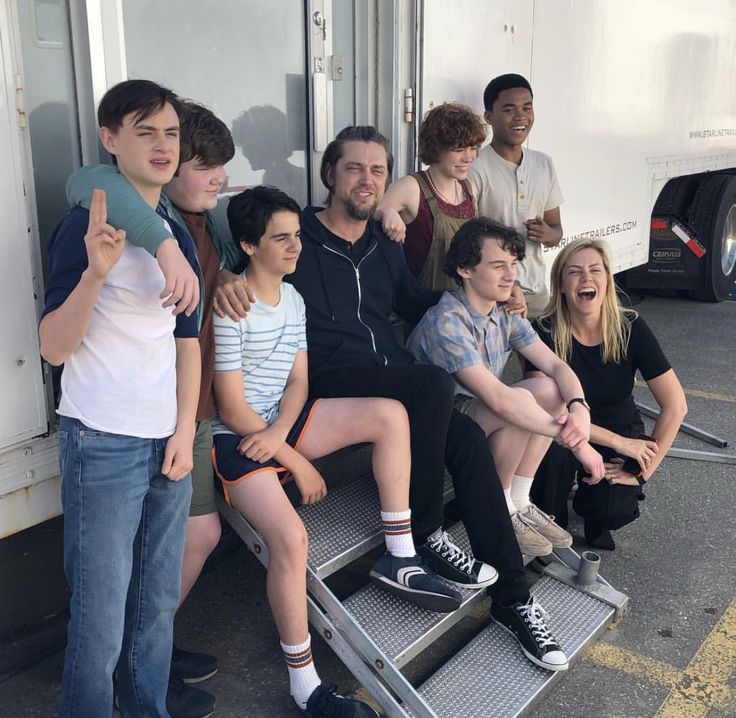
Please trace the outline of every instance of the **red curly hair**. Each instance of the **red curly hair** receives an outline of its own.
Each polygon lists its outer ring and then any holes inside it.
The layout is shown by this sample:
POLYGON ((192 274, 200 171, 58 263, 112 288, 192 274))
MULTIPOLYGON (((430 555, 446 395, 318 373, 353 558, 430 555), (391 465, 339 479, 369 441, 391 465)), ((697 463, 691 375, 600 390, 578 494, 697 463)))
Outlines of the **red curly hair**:
POLYGON ((484 121, 466 105, 456 102, 447 102, 433 108, 426 113, 420 128, 418 142, 419 157, 423 163, 429 165, 438 161, 441 153, 451 149, 480 146, 486 137, 486 127, 484 121))

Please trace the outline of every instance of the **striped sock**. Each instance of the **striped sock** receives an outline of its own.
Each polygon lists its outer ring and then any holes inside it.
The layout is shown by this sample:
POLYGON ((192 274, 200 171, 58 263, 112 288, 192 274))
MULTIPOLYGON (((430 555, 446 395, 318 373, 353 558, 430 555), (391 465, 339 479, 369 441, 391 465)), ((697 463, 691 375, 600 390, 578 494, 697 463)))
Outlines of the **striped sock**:
POLYGON ((308 633, 306 641, 297 645, 280 644, 287 664, 290 683, 290 693, 300 709, 305 710, 309 697, 320 684, 320 680, 313 662, 311 647, 311 637, 308 633))
POLYGON ((381 511, 381 517, 387 551, 397 557, 413 557, 416 553, 411 531, 411 512, 408 508, 406 511, 398 512, 387 512, 381 511))

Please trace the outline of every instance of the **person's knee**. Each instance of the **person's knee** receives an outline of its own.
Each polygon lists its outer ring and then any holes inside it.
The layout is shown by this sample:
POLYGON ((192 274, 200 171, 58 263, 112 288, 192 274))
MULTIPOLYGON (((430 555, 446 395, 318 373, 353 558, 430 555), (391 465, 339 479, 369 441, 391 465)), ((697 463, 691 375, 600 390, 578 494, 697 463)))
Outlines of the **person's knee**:
POLYGON ((269 551, 271 560, 282 567, 287 567, 299 570, 306 564, 308 545, 308 539, 306 529, 300 521, 290 522, 281 528, 275 538, 273 538, 269 546, 269 551))
POLYGON ((186 548, 187 552, 191 552, 208 556, 215 549, 219 542, 221 535, 221 525, 218 513, 212 513, 199 516, 190 517, 187 530, 187 537, 186 548))
POLYGON ((402 433, 406 433, 408 437, 409 425, 408 418, 406 410, 402 403, 393 399, 384 398, 376 400, 372 418, 376 423, 381 434, 392 436, 402 433))
POLYGON ((534 384, 530 387, 532 395, 538 404, 550 414, 557 415, 562 412, 565 406, 564 400, 555 381, 548 377, 543 377, 534 379, 534 384))

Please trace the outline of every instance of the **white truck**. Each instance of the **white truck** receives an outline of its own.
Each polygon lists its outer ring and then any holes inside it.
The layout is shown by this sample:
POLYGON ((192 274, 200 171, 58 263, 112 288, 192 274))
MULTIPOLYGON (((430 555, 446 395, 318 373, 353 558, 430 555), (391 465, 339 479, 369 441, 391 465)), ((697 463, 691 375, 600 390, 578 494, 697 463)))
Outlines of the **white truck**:
MULTIPOLYGON (((629 270, 629 287, 684 287, 700 299, 723 300, 736 280, 736 4, 730 0, 637 0, 569 2, 554 0, 225 0, 195 3, 136 0, 8 0, 0 6, 0 128, 2 247, 0 294, 6 317, 1 329, 0 366, 3 400, 0 416, 0 538, 14 535, 60 514, 60 481, 56 462, 53 375, 39 358, 36 329, 43 298, 44 244, 64 210, 64 179, 77 165, 99 161, 93 109, 106 88, 127 77, 149 77, 209 106, 232 127, 238 153, 229 166, 230 190, 263 182, 279 185, 302 202, 320 203, 325 196, 317 175, 321 153, 332 134, 346 124, 375 124, 394 142, 397 177, 414 169, 417 122, 433 104, 459 99, 482 113, 482 90, 492 77, 511 70, 528 76, 533 86, 537 119, 529 143, 553 157, 566 201, 561 210, 566 242, 587 235, 608 240, 616 270, 629 270)), ((12 591, 12 582, 4 582, 0 591, 12 591)))

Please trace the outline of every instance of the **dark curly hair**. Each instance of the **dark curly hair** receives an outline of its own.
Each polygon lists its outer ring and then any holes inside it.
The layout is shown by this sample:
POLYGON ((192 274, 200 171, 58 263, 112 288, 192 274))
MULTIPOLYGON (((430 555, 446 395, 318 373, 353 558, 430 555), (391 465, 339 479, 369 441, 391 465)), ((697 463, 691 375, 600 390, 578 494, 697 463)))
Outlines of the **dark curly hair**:
POLYGON ((230 131, 226 125, 207 108, 194 102, 184 100, 180 103, 182 107, 180 137, 180 164, 197 158, 204 167, 214 167, 224 165, 232 159, 235 153, 233 139, 230 131))
POLYGON ((518 260, 523 260, 525 255, 525 239, 514 229, 501 224, 487 217, 480 217, 467 221, 457 232, 453 238, 446 254, 443 271, 462 287, 462 279, 457 272, 457 268, 471 268, 476 266, 481 262, 483 243, 487 238, 496 239, 500 244, 502 249, 509 252, 518 260))
POLYGON ((438 161, 442 152, 452 149, 479 146, 486 138, 486 127, 481 117, 474 113, 471 108, 461 103, 453 102, 446 102, 431 109, 425 116, 420 128, 418 142, 419 156, 422 162, 428 165, 438 161))

